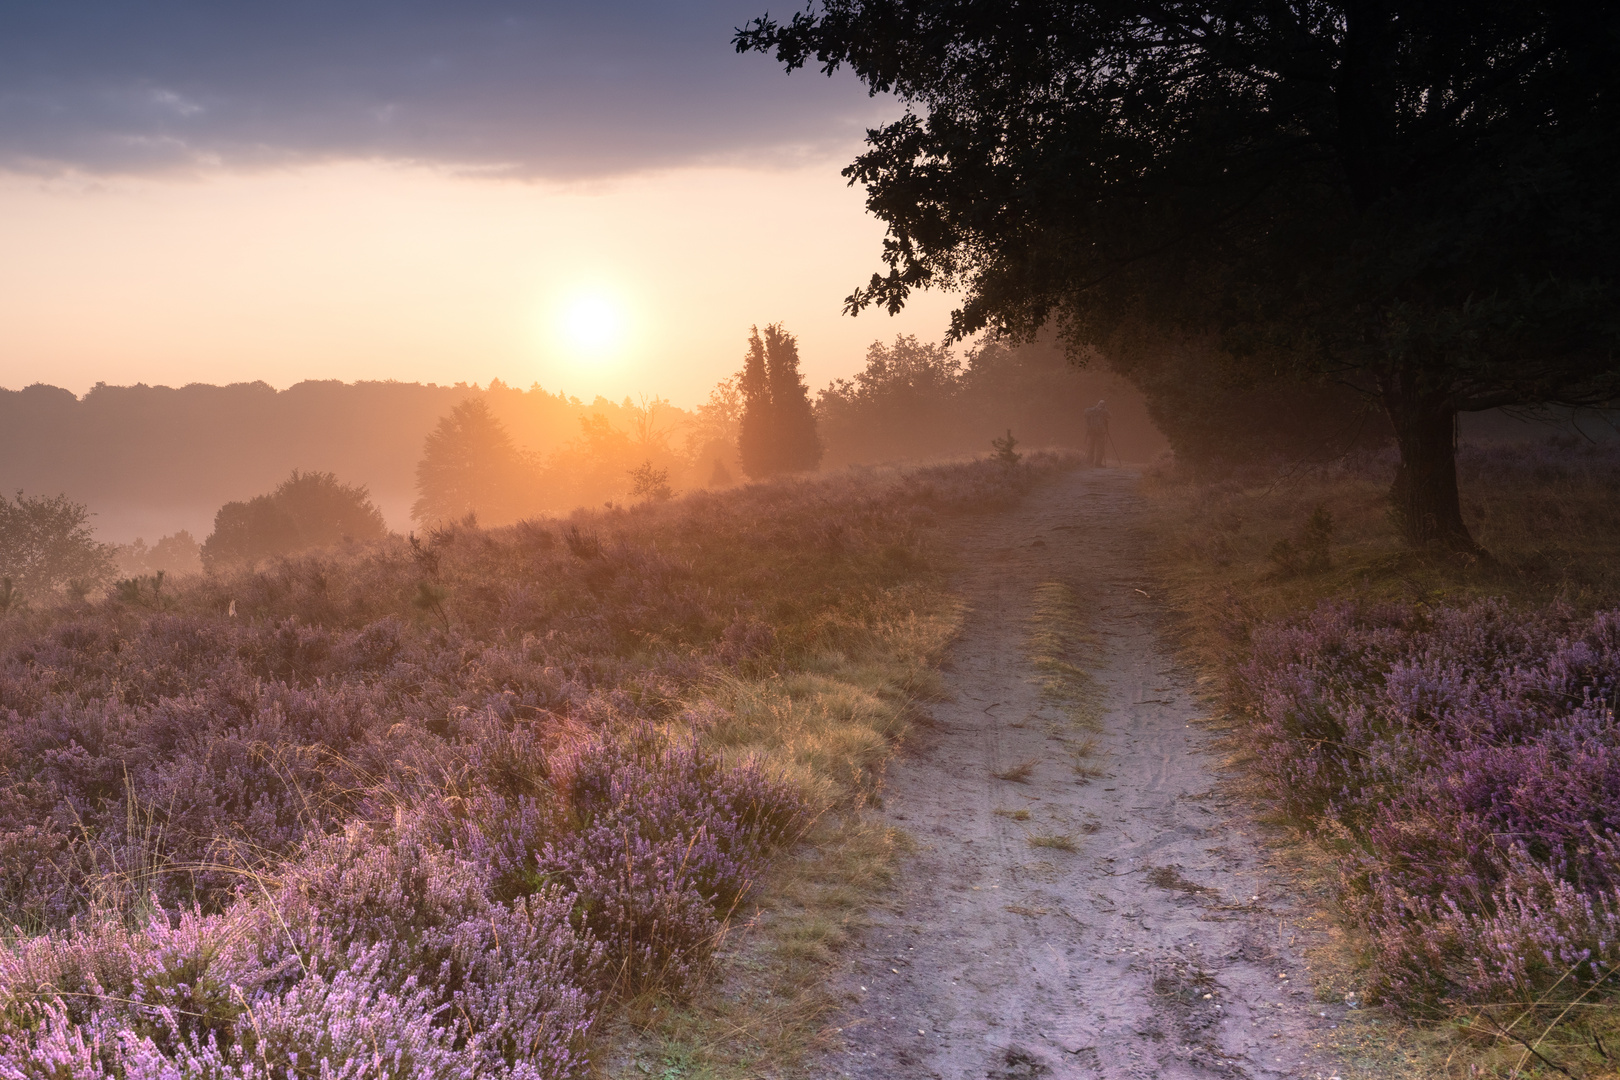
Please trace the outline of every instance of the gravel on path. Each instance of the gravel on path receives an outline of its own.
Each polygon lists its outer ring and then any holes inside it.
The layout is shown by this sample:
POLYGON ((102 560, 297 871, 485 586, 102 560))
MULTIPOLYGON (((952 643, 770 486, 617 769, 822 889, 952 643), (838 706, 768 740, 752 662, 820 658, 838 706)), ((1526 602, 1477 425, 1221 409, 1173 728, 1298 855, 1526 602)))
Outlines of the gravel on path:
POLYGON ((952 700, 938 706, 884 781, 885 816, 916 839, 897 894, 849 953, 834 986, 848 1006, 832 1020, 838 1044, 816 1071, 855 1080, 1101 1078, 1333 1077, 1330 1041, 1346 1006, 1315 1001, 1300 953, 1312 933, 1281 872, 1269 867, 1262 832, 1242 802, 1225 792, 1193 678, 1160 640, 1132 473, 1104 468, 1072 473, 1033 493, 1018 510, 960 532, 960 590, 970 607, 945 672, 952 700), (1070 588, 1097 643, 1070 660, 1089 669, 1101 690, 1101 729, 1086 762, 1097 775, 1078 774, 1063 710, 1043 696, 1029 650, 1036 594, 1052 582, 1070 588), (1075 851, 1030 843, 1041 837, 1072 839, 1075 851), (1036 761, 1023 783, 995 777, 1036 761))

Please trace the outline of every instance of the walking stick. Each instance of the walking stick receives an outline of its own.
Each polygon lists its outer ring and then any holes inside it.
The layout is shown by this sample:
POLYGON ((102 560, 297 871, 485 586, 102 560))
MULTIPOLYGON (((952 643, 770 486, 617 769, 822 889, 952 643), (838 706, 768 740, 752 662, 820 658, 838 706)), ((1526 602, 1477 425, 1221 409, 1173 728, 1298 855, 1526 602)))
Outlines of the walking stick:
POLYGON ((1123 460, 1117 449, 1117 447, 1112 439, 1111 431, 1104 434, 1109 446, 1113 451, 1115 455, 1117 463, 1123 467, 1123 460))

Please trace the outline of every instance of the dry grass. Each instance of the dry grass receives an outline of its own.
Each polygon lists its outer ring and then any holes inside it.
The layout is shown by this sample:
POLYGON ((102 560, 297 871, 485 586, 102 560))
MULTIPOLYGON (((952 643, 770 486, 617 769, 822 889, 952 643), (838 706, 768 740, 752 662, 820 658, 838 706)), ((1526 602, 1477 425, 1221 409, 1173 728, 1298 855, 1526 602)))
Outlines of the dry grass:
POLYGON ((1078 843, 1072 834, 1055 834, 1037 833, 1026 836, 1027 843, 1032 847, 1053 849, 1071 853, 1078 852, 1078 843))
POLYGON ((999 816, 1003 816, 1015 821, 1027 821, 1031 819, 1031 813, 1026 809, 1019 809, 997 808, 993 812, 999 816))
POLYGON ((1032 758, 1016 764, 1004 770, 996 771, 991 774, 997 779, 1015 783, 1027 783, 1040 762, 1038 758, 1032 758))
MULTIPOLYGON (((1491 558, 1484 560, 1406 548, 1388 517, 1386 499, 1392 460, 1354 462, 1316 471, 1258 470, 1202 482, 1164 469, 1144 477, 1162 592, 1175 612, 1182 651, 1201 671, 1234 763, 1243 764, 1243 716, 1222 709, 1221 690, 1230 667, 1243 657, 1252 626, 1335 599, 1441 604, 1494 596, 1525 605, 1560 600, 1581 611, 1620 604, 1620 454, 1568 445, 1464 450, 1459 461, 1465 520, 1491 558), (1328 565, 1308 570, 1272 557, 1281 540, 1297 542, 1316 507, 1324 507, 1334 520, 1328 565)), ((1588 1080, 1620 1078, 1620 1002, 1586 1000, 1567 1012, 1526 1001, 1418 1017, 1375 1008, 1361 1009, 1339 1034, 1345 1080, 1399 1076, 1425 1080, 1573 1076, 1588 1080)), ((1322 899, 1329 943, 1309 956, 1319 993, 1339 1000, 1356 983, 1362 944, 1352 923, 1338 922, 1328 904, 1336 862, 1303 839, 1284 855, 1301 889, 1322 899)))
POLYGON ((1461 452, 1459 466, 1465 520, 1492 560, 1407 548, 1390 519, 1386 498, 1394 461, 1379 457, 1313 471, 1255 470, 1201 483, 1170 469, 1150 471, 1141 484, 1151 508, 1149 525, 1165 596, 1180 615, 1186 642, 1213 671, 1223 668, 1254 623, 1310 607, 1329 598, 1440 603, 1495 596, 1529 604, 1561 598, 1580 610, 1620 604, 1620 501, 1614 498, 1620 463, 1609 453, 1572 448, 1522 447, 1461 452), (1296 539, 1313 511, 1320 505, 1332 516, 1333 530, 1326 569, 1288 574, 1270 557, 1279 541, 1296 539))
POLYGON ((1101 643, 1089 627, 1073 587, 1056 581, 1040 584, 1036 591, 1029 644, 1031 662, 1039 673, 1042 698, 1062 708, 1073 725, 1085 730, 1098 730, 1101 719, 1099 690, 1085 666, 1085 659, 1094 655, 1101 643))

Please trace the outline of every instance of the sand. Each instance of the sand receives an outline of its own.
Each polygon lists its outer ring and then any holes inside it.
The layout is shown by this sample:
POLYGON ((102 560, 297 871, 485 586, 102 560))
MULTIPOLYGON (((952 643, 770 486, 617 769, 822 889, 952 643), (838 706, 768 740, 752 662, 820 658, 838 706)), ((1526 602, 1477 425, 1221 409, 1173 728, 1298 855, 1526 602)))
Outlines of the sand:
POLYGON ((834 984, 847 1008, 831 1019, 836 1047, 814 1069, 818 1075, 860 1078, 1078 1078, 1329 1077, 1336 1073, 1325 1044, 1346 1008, 1316 1001, 1299 950, 1308 943, 1307 915, 1269 860, 1265 832, 1227 787, 1193 677, 1161 639, 1163 604, 1154 597, 1131 473, 1104 468, 1071 473, 1034 493, 1012 513, 962 526, 954 535, 963 568, 956 585, 971 608, 945 667, 951 700, 938 705, 885 778, 883 815, 915 840, 896 895, 846 957, 834 984), (1071 659, 1089 668, 1100 687, 1101 723, 1086 763, 1101 774, 1088 778, 1074 769, 1079 733, 1060 707, 1043 698, 1029 653, 1036 590, 1055 581, 1071 588, 1096 639, 1071 659), (1031 836, 1068 837, 1077 850, 1031 846, 1031 836), (1023 783, 994 776, 1028 760, 1037 762, 1023 783))

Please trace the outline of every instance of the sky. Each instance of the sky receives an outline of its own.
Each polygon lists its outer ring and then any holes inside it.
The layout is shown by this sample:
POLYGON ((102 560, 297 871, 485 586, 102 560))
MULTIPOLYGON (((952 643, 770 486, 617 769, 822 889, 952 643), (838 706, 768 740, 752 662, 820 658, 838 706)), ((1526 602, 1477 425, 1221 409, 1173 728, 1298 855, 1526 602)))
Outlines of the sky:
POLYGON ((80 392, 95 384, 263 381, 282 387, 307 378, 534 384, 584 397, 649 394, 692 406, 739 366, 750 324, 780 321, 797 334, 811 387, 860 368, 866 344, 906 332, 934 341, 945 331, 952 297, 926 294, 901 315, 842 316, 841 299, 880 267, 881 228, 840 174, 870 127, 900 114, 896 101, 870 98, 858 81, 801 71, 788 76, 766 57, 733 52, 731 30, 767 10, 765 0, 675 0, 593 4, 503 0, 354 2, 27 2, 0 0, 0 387, 46 382, 80 392))

